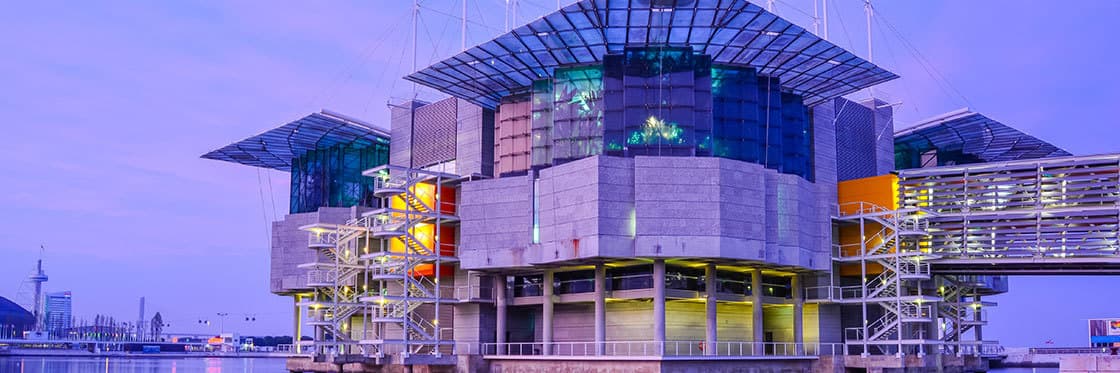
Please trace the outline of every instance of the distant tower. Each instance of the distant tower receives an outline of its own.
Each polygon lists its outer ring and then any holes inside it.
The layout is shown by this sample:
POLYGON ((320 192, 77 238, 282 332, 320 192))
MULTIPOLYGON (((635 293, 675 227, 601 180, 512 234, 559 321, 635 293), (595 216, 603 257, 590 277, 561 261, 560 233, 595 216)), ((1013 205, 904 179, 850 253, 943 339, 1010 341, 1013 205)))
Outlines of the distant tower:
POLYGON ((34 308, 33 312, 35 319, 35 331, 41 331, 43 326, 42 303, 43 298, 42 289, 42 284, 48 280, 47 276, 44 272, 42 266, 42 259, 40 258, 37 263, 37 271, 30 276, 28 280, 34 283, 34 308))
POLYGON ((145 297, 140 297, 139 310, 139 316, 138 320, 136 324, 136 332, 137 338, 143 338, 144 331, 145 325, 145 297))

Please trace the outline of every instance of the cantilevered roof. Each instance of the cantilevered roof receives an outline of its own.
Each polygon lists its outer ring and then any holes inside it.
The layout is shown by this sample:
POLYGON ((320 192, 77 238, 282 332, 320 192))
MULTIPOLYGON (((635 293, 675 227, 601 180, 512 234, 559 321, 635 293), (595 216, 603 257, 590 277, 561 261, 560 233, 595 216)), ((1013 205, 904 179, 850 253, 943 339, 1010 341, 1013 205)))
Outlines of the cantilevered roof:
POLYGON ((582 0, 410 75, 406 79, 489 108, 495 108, 500 98, 518 89, 530 86, 533 81, 550 77, 557 66, 599 63, 606 54, 622 53, 625 47, 656 46, 691 46, 695 51, 712 56, 713 63, 754 67, 760 74, 779 78, 783 88, 804 96, 806 104, 810 105, 893 79, 897 76, 745 0, 582 0))
POLYGON ((895 142, 896 152, 911 151, 921 152, 932 149, 948 149, 957 150, 986 162, 993 162, 1068 156, 1072 154, 1054 145, 965 108, 922 121, 915 125, 895 132, 895 142))
POLYGON ((370 124, 329 111, 325 110, 319 113, 313 113, 297 120, 210 152, 201 157, 259 167, 290 171, 291 161, 310 150, 326 148, 341 144, 367 145, 379 142, 388 145, 390 134, 370 124))

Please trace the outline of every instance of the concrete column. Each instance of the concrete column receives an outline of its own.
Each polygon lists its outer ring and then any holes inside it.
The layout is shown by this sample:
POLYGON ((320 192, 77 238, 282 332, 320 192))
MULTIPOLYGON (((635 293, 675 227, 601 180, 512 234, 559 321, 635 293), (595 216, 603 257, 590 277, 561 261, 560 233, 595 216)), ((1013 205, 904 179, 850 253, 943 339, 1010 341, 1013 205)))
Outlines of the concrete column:
POLYGON ((654 342, 663 343, 666 339, 666 290, 666 271, 664 259, 655 259, 653 265, 653 279, 654 293, 653 306, 654 342))
POLYGON ((553 334, 554 295, 554 273, 551 269, 544 272, 542 284, 543 289, 542 310, 542 354, 546 355, 550 355, 552 350, 553 334))
POLYGON ((793 303, 793 340, 795 344, 795 350, 798 355, 804 354, 804 347, 803 310, 804 302, 801 278, 800 274, 794 274, 791 278, 791 287, 793 303))
POLYGON ((717 335, 718 327, 716 290, 717 286, 717 273, 715 263, 708 263, 705 269, 706 314, 706 328, 704 353, 707 355, 715 355, 718 350, 717 342, 718 340, 717 335))
POLYGON ((752 324, 753 342, 755 342, 755 355, 763 355, 765 350, 762 343, 764 340, 763 308, 762 299, 763 290, 762 285, 762 272, 760 268, 756 268, 751 271, 751 290, 752 312, 752 324))
POLYGON ((594 288, 595 292, 594 307, 595 316, 594 327, 594 336, 596 344, 595 353, 602 356, 605 352, 606 328, 606 313, 605 306, 606 280, 605 276, 606 270, 604 264, 600 263, 595 265, 594 288))
POLYGON ((301 353, 301 347, 299 343, 302 335, 302 312, 299 304, 301 300, 302 296, 297 293, 294 297, 294 315, 293 320, 294 324, 293 344, 293 349, 295 353, 301 353))
POLYGON ((507 317, 508 303, 506 298, 507 292, 507 277, 504 275, 495 275, 493 279, 493 285, 492 285, 495 303, 495 315, 496 323, 495 327, 497 348, 495 352, 500 354, 504 352, 505 348, 507 329, 507 317))

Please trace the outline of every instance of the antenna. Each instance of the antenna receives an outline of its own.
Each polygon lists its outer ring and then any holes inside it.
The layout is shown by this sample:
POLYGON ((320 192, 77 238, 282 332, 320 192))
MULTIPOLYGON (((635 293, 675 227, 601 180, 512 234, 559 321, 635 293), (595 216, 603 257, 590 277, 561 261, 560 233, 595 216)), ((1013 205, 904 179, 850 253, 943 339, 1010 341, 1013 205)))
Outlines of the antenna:
POLYGON ((767 0, 767 10, 772 13, 774 12, 775 0, 767 0))

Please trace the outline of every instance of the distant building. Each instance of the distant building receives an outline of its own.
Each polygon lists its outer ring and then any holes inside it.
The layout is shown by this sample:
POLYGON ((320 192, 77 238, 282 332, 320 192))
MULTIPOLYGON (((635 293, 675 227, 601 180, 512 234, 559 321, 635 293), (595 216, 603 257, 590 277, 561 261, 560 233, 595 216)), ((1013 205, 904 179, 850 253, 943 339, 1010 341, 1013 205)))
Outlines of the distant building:
POLYGON ((68 291, 47 293, 45 297, 45 327, 47 332, 53 335, 58 335, 71 328, 72 318, 72 293, 68 291))
POLYGON ((6 298, 0 297, 0 338, 9 338, 22 336, 23 332, 32 330, 35 323, 35 319, 32 313, 6 298))
POLYGON ((1115 344, 1120 343, 1120 318, 1115 318, 1111 319, 1092 319, 1088 320, 1089 325, 1090 343, 1090 347, 1110 347, 1115 344))

